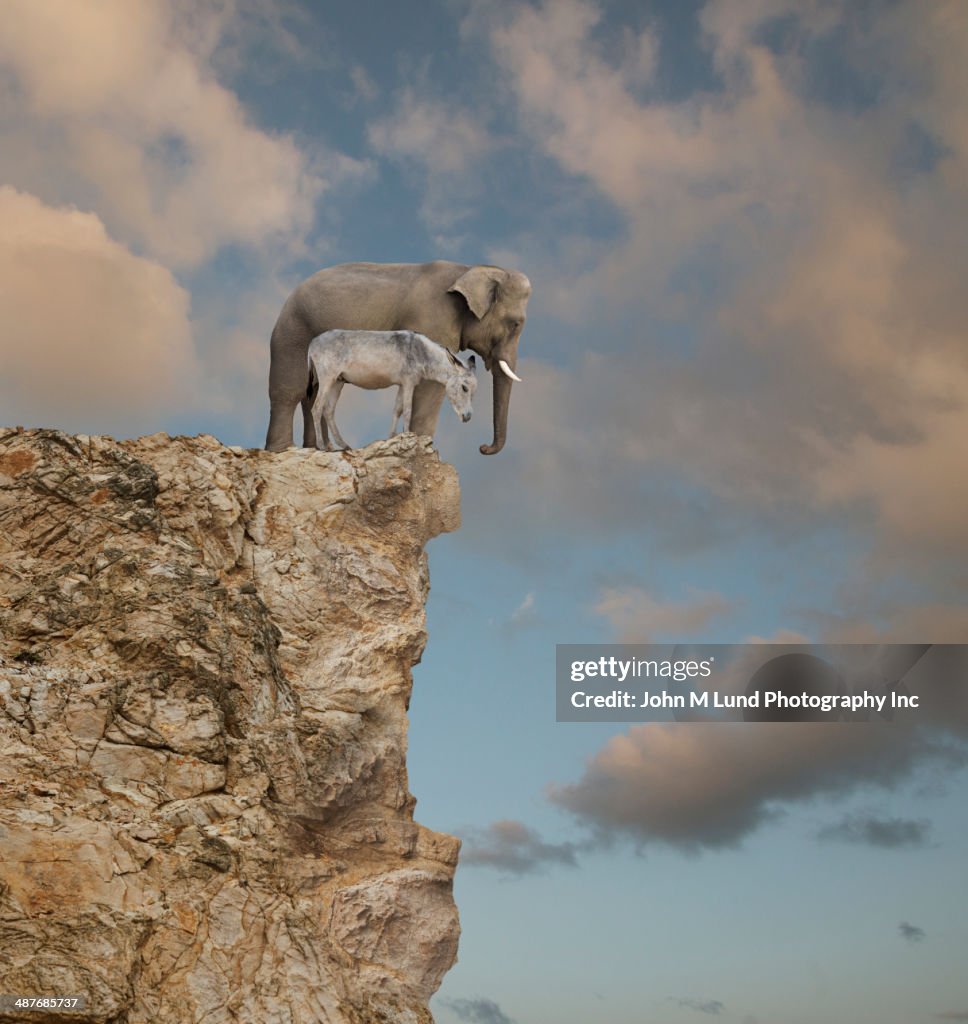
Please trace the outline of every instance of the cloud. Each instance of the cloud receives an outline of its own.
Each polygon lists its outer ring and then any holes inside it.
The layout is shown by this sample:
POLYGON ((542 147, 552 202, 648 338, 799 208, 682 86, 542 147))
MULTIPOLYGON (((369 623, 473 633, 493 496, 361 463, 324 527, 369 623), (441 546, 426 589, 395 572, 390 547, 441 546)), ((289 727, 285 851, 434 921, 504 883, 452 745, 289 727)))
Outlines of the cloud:
POLYGON ((460 832, 463 843, 460 858, 461 866, 487 867, 518 876, 531 873, 550 865, 577 866, 577 845, 569 842, 558 844, 547 843, 533 830, 516 820, 499 820, 482 829, 467 829, 460 832))
POLYGON ((443 1000, 442 1004, 450 1009, 460 1020, 465 1021, 469 1024, 515 1024, 514 1020, 506 1015, 501 1009, 498 1004, 488 998, 477 998, 473 999, 451 999, 443 1000))
POLYGON ((721 1001, 717 1000, 679 999, 676 1004, 681 1007, 691 1009, 709 1015, 721 1015, 725 1010, 725 1006, 721 1001))
POLYGON ((531 626, 540 621, 540 617, 536 611, 536 600, 534 591, 529 591, 518 606, 513 610, 508 620, 507 626, 512 630, 519 630, 531 626))
POLYGON ((732 604, 720 594, 692 591, 690 600, 679 603, 664 602, 640 587, 632 586, 603 587, 593 610, 608 620, 615 631, 618 643, 652 643, 657 635, 677 637, 689 636, 701 632, 714 620, 726 616, 732 609, 732 604))
POLYGON ((603 839, 624 835, 640 846, 657 841, 689 851, 733 847, 792 803, 817 796, 842 796, 865 784, 893 788, 921 763, 931 761, 951 768, 967 763, 964 746, 923 730, 886 729, 849 723, 689 723, 651 723, 631 727, 627 732, 610 739, 590 760, 578 782, 549 786, 549 800, 570 812, 603 839))
POLYGON ((957 227, 966 213, 964 69, 954 54, 968 31, 967 21, 935 8, 924 20, 900 4, 887 16, 847 4, 709 2, 702 12, 705 52, 719 76, 716 87, 672 99, 662 94, 662 36, 652 27, 634 37, 648 58, 637 67, 614 59, 614 40, 594 3, 562 2, 505 6, 487 22, 493 55, 514 95, 521 133, 576 184, 610 204, 621 226, 597 247, 583 230, 554 224, 554 244, 523 234, 516 242, 545 314, 595 332, 597 350, 573 357, 570 372, 527 368, 528 403, 517 402, 511 426, 523 449, 519 464, 522 495, 560 493, 562 518, 586 522, 584 503, 609 493, 602 529, 623 509, 629 523, 646 515, 653 475, 672 473, 719 502, 787 528, 831 518, 865 531, 882 566, 946 560, 968 544, 968 522, 957 513, 968 497, 958 441, 968 430, 968 306, 961 280, 968 244, 957 227), (824 70, 833 48, 868 88, 864 111, 824 91, 824 70), (941 158, 897 162, 913 123, 935 140, 941 158), (786 41, 766 44, 766 30, 785 16, 786 41))
POLYGON ((417 84, 404 87, 393 109, 387 114, 372 121, 367 128, 368 139, 375 152, 401 164, 417 178, 423 193, 421 215, 433 236, 435 244, 446 253, 460 248, 467 219, 473 214, 483 185, 479 177, 469 172, 487 156, 495 144, 487 128, 484 114, 461 104, 452 97, 437 97, 425 80, 417 84))
POLYGON ((817 834, 818 839, 825 841, 838 841, 890 849, 917 847, 926 845, 931 824, 924 820, 913 820, 897 818, 879 818, 872 815, 858 815, 847 815, 836 823, 825 826, 817 834))
POLYGON ((302 69, 315 68, 335 63, 335 53, 331 44, 314 33, 312 15, 295 0, 280 0, 268 6, 259 0, 166 0, 172 19, 173 32, 178 42, 215 69, 219 76, 234 77, 243 73, 251 80, 268 81, 278 77, 281 72, 297 66, 302 69))
MULTIPOLYGON (((546 793, 553 804, 572 813, 600 844, 622 836, 640 847, 656 842, 691 852, 736 846, 763 825, 785 813, 790 805, 820 797, 835 798, 875 786, 889 791, 910 782, 922 769, 951 774, 968 766, 968 695, 964 646, 882 645, 850 648, 851 657, 842 662, 846 676, 876 687, 884 680, 897 681, 920 698, 917 725, 850 722, 667 722, 636 725, 611 738, 590 758, 577 782, 552 784, 546 793)), ((823 831, 819 837, 887 846, 913 845, 927 839, 928 824, 855 813, 823 831)), ((763 641, 755 638, 717 671, 717 690, 730 693, 744 691, 754 669, 764 663, 763 641)), ((767 643, 800 643, 803 639, 783 633, 767 643)))
POLYGON ((350 70, 350 77, 354 90, 356 99, 365 103, 370 103, 378 97, 380 91, 378 86, 363 66, 355 64, 350 70))
MULTIPOLYGON (((189 21, 199 31, 187 33, 185 24, 192 7, 152 0, 137 4, 108 0, 89 9, 67 2, 39 4, 16 0, 7 6, 0 56, 10 71, 0 82, 6 115, 0 135, 0 172, 9 182, 55 203, 71 200, 96 208, 111 233, 171 265, 196 266, 227 244, 297 246, 314 220, 314 204, 326 185, 326 174, 290 138, 255 127, 239 99, 215 79, 208 61, 236 6, 206 6, 189 21)), ((334 174, 352 173, 346 158, 333 161, 334 174)))
POLYGON ((916 637, 924 641, 943 644, 968 634, 968 609, 965 605, 936 602, 921 605, 912 603, 899 607, 888 604, 866 589, 852 601, 857 610, 832 614, 828 611, 809 613, 809 619, 817 624, 825 642, 840 643, 879 643, 893 639, 898 641, 916 637), (869 619, 875 614, 880 623, 876 626, 869 619))
POLYGON ((43 371, 42 360, 61 356, 60 366, 73 372, 79 365, 71 352, 62 356, 65 318, 47 302, 21 301, 8 278, 3 301, 10 316, 4 342, 18 359, 3 385, 10 392, 23 385, 6 414, 28 422, 123 433, 187 428, 181 414, 191 413, 199 425, 258 435, 264 426, 268 333, 289 287, 279 269, 301 253, 316 224, 318 199, 326 192, 355 187, 372 173, 371 165, 308 140, 261 128, 227 82, 242 77, 248 86, 293 65, 316 66, 316 51, 304 38, 306 13, 288 0, 267 8, 254 0, 146 0, 138 4, 107 0, 90 12, 59 0, 40 5, 16 0, 7 9, 0 50, 0 175, 23 205, 33 196, 40 209, 76 213, 41 243, 28 242, 31 261, 17 266, 16 277, 34 297, 63 279, 65 295, 83 291, 77 300, 75 337, 90 350, 70 394, 43 371), (95 225, 102 241, 79 240, 80 223, 95 225), (97 260, 80 267, 86 246, 100 247, 97 260), (143 354, 142 375, 131 365, 137 351, 143 354))
POLYGON ((511 622, 519 622, 532 616, 534 611, 535 603, 535 595, 533 591, 529 591, 524 598, 518 607, 511 613, 511 622))
POLYGON ((0 337, 3 373, 0 377, 0 403, 9 422, 96 431, 136 427, 156 430, 159 410, 191 407, 200 397, 193 383, 199 377, 189 314, 189 296, 164 266, 134 253, 110 237, 99 217, 70 208, 53 207, 7 186, 0 186, 0 321, 4 325, 0 337))
POLYGON ((404 88, 394 110, 387 116, 371 123, 368 129, 370 142, 379 153, 416 161, 431 172, 458 173, 467 170, 490 146, 489 136, 473 111, 462 110, 435 98, 418 94, 413 87, 404 88))
POLYGON ((897 926, 901 937, 910 942, 914 943, 921 942, 926 936, 925 931, 919 927, 903 921, 897 926))

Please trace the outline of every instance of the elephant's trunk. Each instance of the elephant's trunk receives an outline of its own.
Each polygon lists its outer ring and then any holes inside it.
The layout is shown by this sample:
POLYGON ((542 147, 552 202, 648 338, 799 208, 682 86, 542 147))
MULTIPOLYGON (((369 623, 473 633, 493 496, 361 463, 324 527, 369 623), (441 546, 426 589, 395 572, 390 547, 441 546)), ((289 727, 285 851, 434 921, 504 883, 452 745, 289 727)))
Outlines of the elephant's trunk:
POLYGON ((508 378, 495 361, 492 366, 493 412, 493 423, 494 437, 492 445, 480 445, 480 453, 487 455, 494 455, 504 447, 506 440, 508 414, 512 381, 508 378))

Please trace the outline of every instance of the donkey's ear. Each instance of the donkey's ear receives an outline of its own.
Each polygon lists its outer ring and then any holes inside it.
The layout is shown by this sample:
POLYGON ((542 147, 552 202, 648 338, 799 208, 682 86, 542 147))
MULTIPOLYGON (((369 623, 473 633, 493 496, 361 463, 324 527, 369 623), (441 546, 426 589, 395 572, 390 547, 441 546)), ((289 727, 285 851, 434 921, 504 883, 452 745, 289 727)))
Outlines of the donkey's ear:
POLYGON ((454 365, 459 367, 463 367, 463 364, 461 362, 450 349, 445 347, 445 350, 450 360, 454 365))
POLYGON ((475 355, 472 354, 469 359, 467 366, 467 369, 471 370, 476 372, 476 360, 475 355))

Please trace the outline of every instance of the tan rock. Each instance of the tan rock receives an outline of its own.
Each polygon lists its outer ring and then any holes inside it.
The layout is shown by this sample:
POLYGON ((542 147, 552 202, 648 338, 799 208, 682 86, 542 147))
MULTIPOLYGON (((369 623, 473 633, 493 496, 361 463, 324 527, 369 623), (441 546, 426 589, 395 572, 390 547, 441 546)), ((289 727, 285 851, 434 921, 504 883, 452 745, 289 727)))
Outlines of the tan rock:
MULTIPOLYGON (((242 451, 209 438, 148 437, 126 442, 47 431, 0 430, 0 963, 4 964, 2 993, 86 996, 84 1013, 42 1020, 233 1024, 428 1024, 427 1001, 455 959, 459 926, 451 889, 458 842, 413 823, 405 760, 411 669, 425 646, 426 540, 459 525, 459 497, 455 471, 440 463, 428 440, 406 435, 352 453, 242 451)), ((0 1012, 0 1022, 29 1019, 0 1012)))

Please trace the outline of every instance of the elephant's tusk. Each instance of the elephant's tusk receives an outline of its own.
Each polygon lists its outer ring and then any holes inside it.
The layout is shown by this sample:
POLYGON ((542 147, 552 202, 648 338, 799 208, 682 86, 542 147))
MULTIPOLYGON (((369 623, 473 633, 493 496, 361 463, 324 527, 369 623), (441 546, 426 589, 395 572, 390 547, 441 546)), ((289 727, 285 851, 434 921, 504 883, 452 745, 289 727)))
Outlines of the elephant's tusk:
POLYGON ((499 360, 499 365, 503 372, 512 380, 518 382, 522 382, 522 379, 516 375, 504 359, 499 360))

